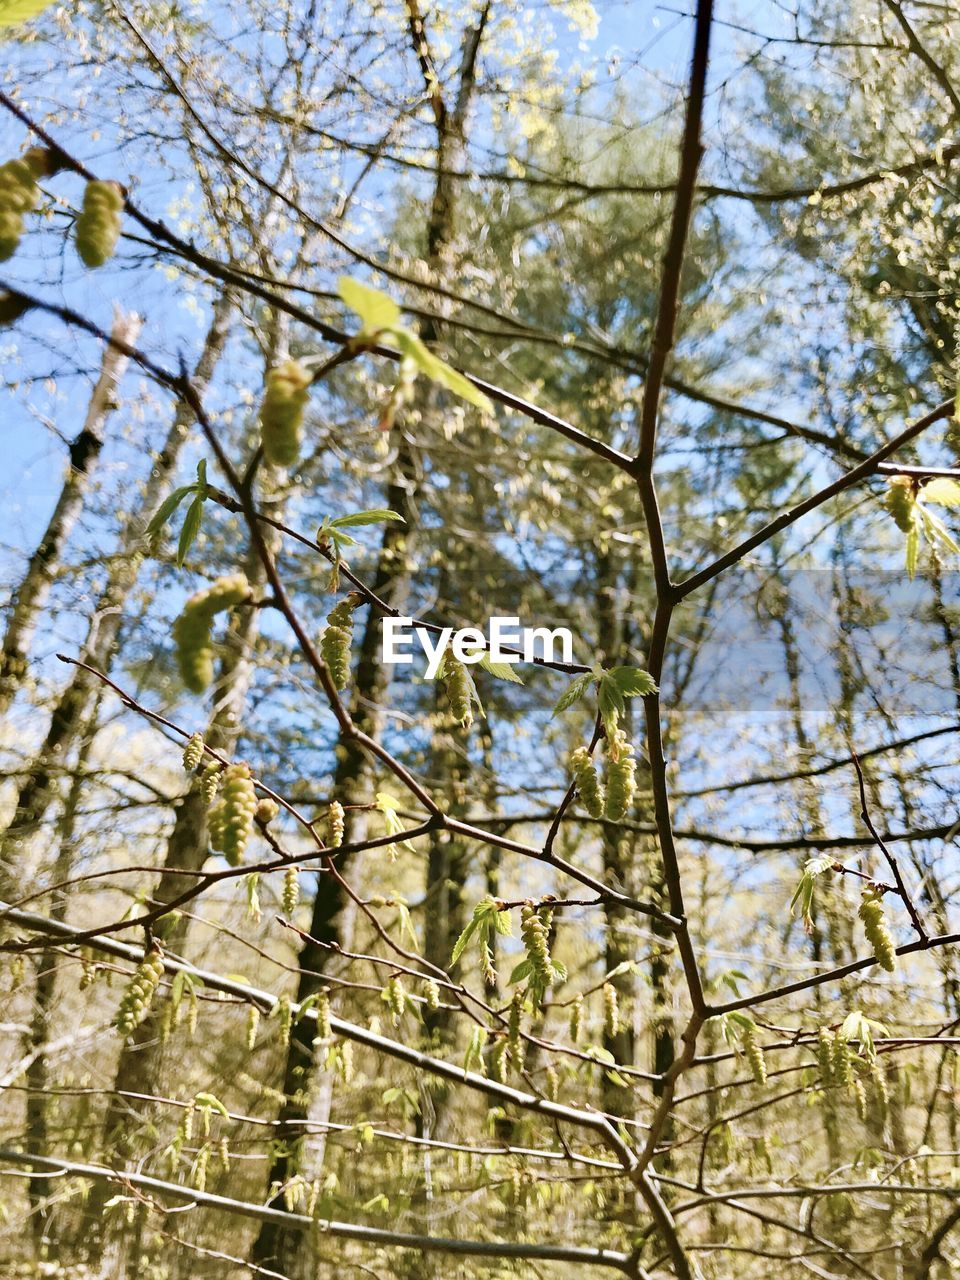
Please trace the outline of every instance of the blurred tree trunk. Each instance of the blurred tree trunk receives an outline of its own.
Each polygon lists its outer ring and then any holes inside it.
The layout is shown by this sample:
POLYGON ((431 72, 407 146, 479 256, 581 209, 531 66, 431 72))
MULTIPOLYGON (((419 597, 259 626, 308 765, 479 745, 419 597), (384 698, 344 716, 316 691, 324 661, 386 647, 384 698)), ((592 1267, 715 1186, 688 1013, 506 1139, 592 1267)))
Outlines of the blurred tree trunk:
MULTIPOLYGON (((455 226, 455 179, 449 175, 460 167, 465 148, 465 123, 476 84, 476 61, 489 7, 485 7, 464 43, 455 107, 447 110, 416 0, 407 0, 408 33, 421 69, 435 119, 437 143, 433 193, 426 229, 426 261, 433 270, 443 272, 455 226)), ((321 1130, 333 1098, 332 1083, 314 1047, 312 1025, 305 1020, 293 1027, 285 1063, 283 1090, 287 1100, 279 1115, 281 1124, 269 1178, 270 1187, 281 1187, 297 1172, 314 1181, 319 1175, 326 1142, 309 1139, 298 1147, 305 1120, 311 1119, 321 1130)), ((405 523, 385 525, 373 586, 380 597, 395 608, 406 592, 414 566, 412 558, 418 521, 417 499, 423 478, 419 450, 400 425, 397 455, 385 505, 399 514, 405 523)), ((326 944, 344 942, 340 923, 348 900, 337 877, 319 874, 308 938, 300 953, 295 999, 302 1001, 322 988, 330 957, 326 944)), ((356 724, 373 738, 382 732, 381 704, 389 684, 390 670, 381 661, 380 613, 371 607, 367 613, 354 674, 351 713, 356 724)), ((366 760, 351 742, 339 743, 331 797, 346 808, 344 843, 362 840, 367 821, 350 809, 362 799, 368 774, 366 760)), ((302 1233, 280 1229, 274 1222, 262 1223, 249 1256, 255 1265, 276 1267, 294 1279, 311 1271, 310 1251, 302 1233)), ((436 327, 429 319, 421 325, 421 335, 429 344, 439 337, 436 327)), ((343 875, 347 861, 338 859, 338 868, 343 875)))
MULTIPOLYGON (((55 1015, 55 997, 57 993, 58 952, 54 949, 47 953, 41 952, 37 961, 34 1001, 28 1050, 35 1054, 26 1072, 25 1150, 40 1155, 49 1155, 55 1150, 56 1136, 50 1132, 54 1103, 49 1093, 49 1064, 45 1053, 41 1052, 48 1039, 52 1019, 55 1015)), ((85 767, 95 739, 95 730, 100 700, 99 696, 94 699, 86 724, 76 767, 57 828, 58 854, 52 871, 52 884, 64 884, 73 874, 77 852, 76 821, 85 783, 85 767)), ((31 1223, 37 1248, 53 1234, 44 1207, 45 1201, 51 1190, 49 1179, 30 1177, 28 1181, 28 1195, 32 1211, 31 1223)), ((47 911, 50 918, 59 921, 66 919, 70 896, 66 889, 52 893, 47 911)))
MULTIPOLYGON (((113 345, 106 345, 103 353, 100 372, 89 402, 83 427, 69 447, 69 464, 64 482, 48 524, 22 578, 12 593, 5 631, 0 646, 0 716, 6 713, 26 673, 29 648, 41 613, 60 568, 62 554, 81 511, 104 444, 106 423, 117 406, 116 394, 129 359, 113 345)), ((135 344, 143 319, 135 313, 127 314, 116 309, 110 338, 126 344, 135 344)))
MULTIPOLYGON (((136 582, 143 558, 144 532, 168 491, 193 416, 183 404, 177 408, 171 428, 143 486, 136 514, 127 515, 116 552, 110 563, 107 582, 96 603, 81 654, 82 661, 98 670, 108 672, 118 648, 126 601, 136 582)), ((98 680, 80 667, 74 667, 69 681, 53 708, 47 735, 20 787, 12 820, 0 837, 0 897, 16 898, 21 849, 28 838, 38 830, 56 794, 57 782, 78 740, 90 709, 101 687, 98 680)), ((193 376, 194 384, 202 391, 211 377, 225 345, 233 302, 227 294, 218 299, 193 376)))

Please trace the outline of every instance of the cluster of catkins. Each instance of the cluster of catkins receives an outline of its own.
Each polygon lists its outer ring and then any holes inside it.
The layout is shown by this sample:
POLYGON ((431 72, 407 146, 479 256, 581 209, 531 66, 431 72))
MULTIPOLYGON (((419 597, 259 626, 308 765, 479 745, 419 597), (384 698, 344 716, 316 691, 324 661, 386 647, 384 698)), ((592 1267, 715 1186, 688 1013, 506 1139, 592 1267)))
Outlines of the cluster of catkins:
MULTIPOLYGON (((57 153, 45 148, 33 147, 17 158, 0 165, 0 262, 11 258, 17 250, 24 231, 24 217, 37 207, 40 198, 39 179, 55 175, 63 165, 57 153)), ((90 180, 86 185, 82 210, 75 223, 76 246, 79 256, 86 266, 93 268, 101 266, 114 254, 121 230, 121 214, 125 201, 125 192, 119 184, 111 181, 90 180)))
POLYGON ((117 183, 110 181, 89 181, 85 190, 82 210, 76 222, 75 232, 77 253, 86 266, 92 268, 100 267, 113 256, 121 231, 121 215, 125 200, 123 190, 117 183))
POLYGON ((353 610, 359 602, 357 598, 351 594, 337 604, 326 617, 327 625, 321 636, 320 643, 321 655, 330 673, 331 679, 338 690, 344 689, 348 682, 350 671, 350 659, 353 634, 353 610))
POLYGON ((42 148, 31 148, 21 158, 10 160, 0 166, 0 261, 5 261, 13 256, 17 249, 24 230, 24 215, 36 208, 40 196, 38 180, 56 171, 57 165, 52 153, 42 148))
POLYGON ((249 767, 242 763, 236 762, 227 766, 222 773, 222 785, 220 797, 210 809, 208 815, 210 842, 213 849, 223 854, 229 864, 235 867, 240 865, 253 828, 258 802, 249 767))
POLYGON ((216 615, 250 598, 250 587, 244 573, 236 573, 217 580, 188 599, 181 614, 174 624, 173 633, 179 667, 184 684, 193 693, 202 693, 214 678, 214 651, 212 640, 213 619, 216 615))
POLYGON ((158 947, 152 945, 136 969, 132 979, 123 994, 113 1025, 122 1037, 127 1037, 143 1022, 148 1015, 164 971, 162 956, 158 947))
POLYGON ((863 924, 865 936, 872 947, 877 961, 884 970, 893 973, 896 968, 896 953, 894 940, 885 918, 881 891, 869 886, 864 889, 858 913, 860 919, 863 924))
POLYGON ((311 373, 295 360, 289 359, 267 371, 265 392, 260 411, 261 438, 265 459, 273 465, 291 468, 300 457, 302 421, 312 378, 311 373))
POLYGON ((587 747, 580 746, 572 753, 570 762, 578 794, 588 814, 595 818, 605 817, 613 821, 621 821, 631 808, 636 792, 636 769, 633 746, 621 728, 606 740, 606 785, 602 784, 587 747))

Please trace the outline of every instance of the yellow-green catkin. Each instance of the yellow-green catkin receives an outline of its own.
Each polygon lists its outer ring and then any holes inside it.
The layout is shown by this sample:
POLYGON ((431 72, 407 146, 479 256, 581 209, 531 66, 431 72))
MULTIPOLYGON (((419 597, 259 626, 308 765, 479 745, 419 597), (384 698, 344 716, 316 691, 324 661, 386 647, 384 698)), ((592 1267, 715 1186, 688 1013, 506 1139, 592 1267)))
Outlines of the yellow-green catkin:
POLYGON ((183 753, 183 766, 186 772, 193 773, 197 768, 203 758, 204 748, 203 734, 195 732, 188 740, 183 753))
POLYGON ((823 1027, 818 1030, 817 1053, 822 1086, 827 1087, 833 1085, 835 1075, 834 1060, 836 1045, 836 1036, 829 1028, 823 1027))
POLYGON ((880 892, 869 887, 864 890, 858 914, 864 928, 865 935, 873 950, 877 961, 884 970, 893 973, 896 969, 896 955, 894 941, 886 921, 880 892))
POLYGON ((0 261, 6 261, 16 252, 24 230, 24 215, 35 208, 39 200, 38 178, 45 176, 55 169, 50 153, 41 148, 32 148, 21 157, 6 162, 0 168, 0 261))
POLYGON ((862 1080, 857 1075, 851 1082, 851 1088, 854 1094, 858 1115, 861 1120, 865 1122, 867 1115, 867 1100, 865 1088, 862 1080))
POLYGON ((351 651, 353 635, 353 611, 359 602, 357 597, 351 594, 338 603, 327 615, 327 625, 320 638, 321 657, 329 670, 332 681, 338 690, 345 688, 349 680, 351 651))
POLYGON ((330 1019, 331 1015, 329 995, 324 990, 318 997, 316 1007, 316 1015, 317 1039, 322 1042, 326 1042, 332 1039, 333 1034, 330 1019))
POLYGON ((751 1025, 743 1029, 741 1043, 755 1082, 762 1085, 767 1082, 767 1070, 764 1055, 757 1039, 756 1028, 751 1025))
POLYGON ((211 639, 213 619, 218 614, 250 598, 250 587, 244 573, 222 577, 187 600, 181 614, 174 624, 173 633, 180 673, 185 685, 191 692, 202 693, 212 681, 214 672, 214 650, 211 639))
POLYGON ((221 797, 209 814, 212 847, 223 853, 229 864, 235 867, 240 865, 253 829, 254 816, 257 806, 256 794, 249 767, 244 763, 236 762, 227 766, 223 772, 223 781, 221 797))
POLYGON ((545 989, 552 981, 552 971, 546 926, 538 910, 531 904, 527 904, 521 908, 521 936, 532 971, 531 980, 531 988, 535 991, 545 989))
POLYGON ((254 1051, 260 1020, 260 1011, 256 1006, 250 1005, 247 1011, 246 1038, 246 1046, 248 1051, 254 1051))
POLYGON ((300 886, 298 872, 296 866, 290 866, 285 869, 281 899, 282 909, 285 915, 290 916, 295 912, 300 900, 300 886))
POLYGON ((875 1060, 871 1065, 870 1070, 871 1078, 874 1086, 881 1114, 885 1119, 889 1106, 889 1089, 884 1066, 880 1062, 875 1060))
POLYGON ((262 445, 267 462, 275 466, 290 467, 296 464, 300 455, 303 417, 312 378, 311 373, 295 360, 288 359, 268 371, 265 380, 265 391, 259 414, 262 445))
POLYGON ((833 1059, 833 1077, 836 1084, 840 1086, 848 1086, 851 1079, 851 1070, 850 1057, 848 1045, 841 1035, 837 1035, 834 1040, 833 1059))
POLYGON ((384 991, 384 996, 391 1013, 394 1026, 399 1026, 406 1007, 406 994, 400 975, 392 975, 389 980, 384 991))
POLYGON ((471 680, 464 664, 449 654, 445 658, 441 677, 449 702, 453 716, 466 731, 473 724, 473 704, 471 680))
POLYGON ((216 798, 220 786, 221 776, 221 766, 217 763, 211 763, 204 770, 201 776, 200 787, 202 798, 206 804, 211 805, 216 798))
POLYGON ((145 1020, 148 1015, 164 971, 162 955, 156 946, 150 948, 136 969, 130 982, 124 992, 113 1024, 121 1036, 127 1037, 145 1020))
POLYGON ((550 1101, 557 1102, 559 1095, 560 1083, 559 1076, 556 1070, 552 1065, 548 1065, 545 1070, 545 1089, 546 1095, 550 1101))
POLYGON ((342 846, 345 828, 345 812, 341 803, 337 801, 331 801, 327 816, 327 847, 336 848, 342 846))
POLYGON ((284 995, 279 998, 271 1012, 271 1016, 277 1018, 280 1038, 283 1044, 288 1044, 293 1024, 293 1010, 291 1002, 288 996, 284 995))
POLYGON ((352 1080, 354 1067, 353 1046, 351 1041, 343 1041, 340 1045, 336 1060, 335 1068, 339 1077, 344 1084, 349 1084, 352 1080))
POLYGON ((255 813, 256 821, 264 826, 268 825, 271 822, 279 815, 280 808, 277 802, 269 797, 264 797, 258 801, 255 813))
POLYGON ((569 1031, 571 1041, 574 1045, 578 1044, 582 1033, 583 1003, 583 996, 578 994, 573 1001, 570 1012, 569 1031))
POLYGON ((432 1012, 436 1012, 440 1009, 441 995, 439 984, 434 979, 428 979, 425 985, 424 997, 428 1009, 432 1012))
POLYGON ((490 1072, 493 1079, 501 1083, 505 1083, 509 1075, 511 1053, 509 1040, 502 1035, 494 1045, 490 1054, 490 1072))
POLYGON ((882 504, 894 520, 900 530, 907 533, 911 532, 914 526, 916 513, 916 488, 913 480, 906 476, 893 476, 888 481, 888 487, 882 504))
POLYGON ((522 1047, 521 1042, 522 1022, 524 1007, 524 994, 522 988, 517 988, 514 992, 509 1009, 508 1022, 508 1041, 511 1053, 519 1061, 522 1047))
POLYGON ((570 763, 580 800, 587 813, 594 818, 600 818, 604 815, 605 801, 605 792, 587 747, 579 746, 571 754, 570 763))
POLYGON ((77 253, 88 268, 100 267, 113 256, 121 231, 121 214, 125 201, 123 190, 117 183, 109 181, 92 181, 87 184, 84 194, 83 207, 75 225, 75 236, 77 253))
POLYGON ((604 1032, 606 1037, 613 1038, 617 1036, 621 1029, 621 1021, 617 989, 612 984, 608 982, 603 984, 602 993, 604 1021, 604 1032))
POLYGON ((605 816, 612 821, 621 821, 632 806, 636 790, 636 782, 634 749, 622 729, 618 729, 607 741, 608 762, 606 772, 606 791, 605 816))
POLYGON ((191 1170, 191 1183, 193 1188, 201 1192, 205 1191, 210 1152, 209 1147, 205 1144, 198 1153, 191 1170))

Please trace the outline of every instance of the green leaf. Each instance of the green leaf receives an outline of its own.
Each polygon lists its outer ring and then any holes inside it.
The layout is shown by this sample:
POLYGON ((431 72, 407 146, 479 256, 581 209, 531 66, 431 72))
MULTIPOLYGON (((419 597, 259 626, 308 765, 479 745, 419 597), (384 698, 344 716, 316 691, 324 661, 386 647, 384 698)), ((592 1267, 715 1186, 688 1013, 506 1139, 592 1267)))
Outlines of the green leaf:
POLYGON ((328 528, 343 528, 347 527, 369 525, 394 521, 405 523, 404 517, 389 509, 372 509, 354 514, 336 518, 329 522, 328 528))
POLYGON ((624 697, 646 696, 658 692, 658 687, 649 672, 639 668, 628 666, 622 666, 613 669, 607 673, 607 677, 624 697))
POLYGON ((189 551, 196 539, 201 527, 204 502, 203 494, 198 494, 187 510, 180 536, 176 559, 177 568, 182 568, 189 551))
POLYGON ((908 576, 911 580, 916 574, 919 550, 919 529, 915 523, 906 537, 905 556, 905 565, 908 576))
POLYGON ((624 713, 625 707, 623 696, 613 680, 607 672, 601 679, 599 687, 599 708, 605 731, 608 738, 612 738, 619 726, 620 716, 624 713))
POLYGON ((468 923, 459 936, 454 945, 451 957, 451 964, 455 964, 461 957, 469 941, 478 928, 480 923, 479 918, 475 915, 472 920, 468 923))
POLYGON ((146 528, 145 535, 151 536, 157 533, 169 519, 183 500, 189 495, 196 492, 196 484, 178 488, 174 491, 163 501, 146 528))
POLYGON ((493 918, 496 931, 499 936, 512 936, 512 921, 509 911, 500 911, 495 908, 493 918))
MULTIPOLYGON (((356 539, 336 528, 329 526, 326 532, 337 547, 342 546, 357 546, 356 539)), ((318 542, 323 540, 318 537, 318 542)))
POLYGON ((508 981, 508 985, 515 985, 527 979, 532 974, 532 966, 529 959, 525 958, 515 966, 510 975, 508 981))
POLYGON ((489 414, 493 414, 493 406, 489 398, 477 389, 467 378, 431 352, 417 336, 404 329, 395 329, 393 335, 402 353, 410 358, 422 373, 433 381, 489 414))
POLYGON ((939 477, 931 480, 922 487, 920 497, 924 502, 930 501, 949 507, 960 507, 960 482, 946 477, 939 477))
POLYGON ((930 543, 935 546, 938 542, 954 553, 960 555, 960 548, 943 523, 939 518, 918 504, 923 524, 924 533, 930 543))
POLYGON ((338 295, 362 320, 362 334, 366 336, 388 329, 392 329, 400 323, 401 313, 396 303, 386 294, 374 288, 365 285, 349 277, 341 277, 338 282, 338 295))
POLYGON ((496 663, 491 660, 488 653, 484 653, 476 664, 497 678, 522 685, 523 681, 510 664, 496 663))
POLYGON ((0 28, 18 25, 31 19, 41 13, 50 4, 52 0, 0 0, 0 28))
POLYGON ((575 678, 560 697, 555 705, 551 714, 551 719, 580 700, 593 682, 594 678, 593 673, 583 673, 575 678))

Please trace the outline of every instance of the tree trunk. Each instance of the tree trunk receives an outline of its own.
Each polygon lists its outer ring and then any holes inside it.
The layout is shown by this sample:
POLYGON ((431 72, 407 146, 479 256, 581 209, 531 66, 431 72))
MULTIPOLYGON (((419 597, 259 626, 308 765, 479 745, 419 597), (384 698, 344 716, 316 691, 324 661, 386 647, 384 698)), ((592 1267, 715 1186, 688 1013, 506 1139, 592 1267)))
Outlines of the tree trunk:
MULTIPOLYGON (((0 838, 0 894, 9 901, 18 896, 23 845, 39 828, 55 796, 57 784, 101 686, 95 677, 77 666, 53 710, 47 735, 20 788, 13 817, 0 838)), ((144 531, 166 495, 193 415, 183 404, 177 408, 172 426, 145 482, 137 512, 128 516, 121 532, 117 553, 112 559, 107 582, 95 606, 81 655, 84 662, 100 671, 108 671, 117 650, 126 601, 137 580, 142 560, 144 531)), ((210 327, 193 374, 194 385, 202 392, 213 372, 225 346, 233 302, 227 294, 216 301, 210 327)))
MULTIPOLYGON (((52 515, 22 579, 12 592, 6 628, 0 648, 0 717, 8 710, 26 673, 28 652, 40 616, 58 572, 63 552, 81 510, 104 443, 104 430, 110 414, 117 406, 116 394, 129 360, 115 346, 107 345, 103 353, 100 373, 90 399, 83 427, 70 446, 68 470, 52 515)), ((116 310, 110 336, 117 341, 133 345, 142 325, 142 318, 134 313, 126 314, 116 310)))

